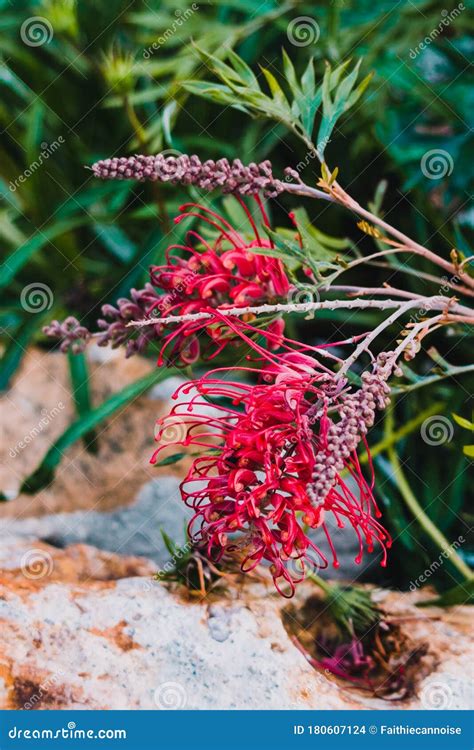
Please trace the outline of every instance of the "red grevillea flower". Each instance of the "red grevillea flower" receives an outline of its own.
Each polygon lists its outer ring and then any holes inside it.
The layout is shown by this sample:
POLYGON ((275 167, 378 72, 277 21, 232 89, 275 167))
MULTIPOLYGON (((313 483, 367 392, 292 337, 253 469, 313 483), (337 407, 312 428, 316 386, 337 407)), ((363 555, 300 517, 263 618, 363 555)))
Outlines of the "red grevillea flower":
MULTIPOLYGON (((213 231, 214 237, 210 241, 191 229, 186 236, 187 244, 171 246, 166 253, 167 264, 151 268, 151 280, 154 287, 165 292, 147 309, 147 318, 158 313, 161 318, 171 315, 183 316, 213 310, 276 302, 287 296, 290 289, 290 283, 282 263, 279 259, 258 254, 257 248, 267 249, 273 246, 271 241, 262 235, 245 203, 237 197, 247 215, 254 237, 250 242, 225 219, 208 208, 195 204, 186 204, 180 208, 183 213, 175 219, 176 224, 189 217, 196 217, 213 231)), ((160 354, 160 363, 167 348, 172 344, 171 356, 178 356, 182 362, 189 363, 196 361, 200 355, 199 333, 205 332, 212 343, 212 354, 207 353, 210 359, 214 357, 230 342, 240 344, 239 338, 230 329, 225 320, 213 321, 186 321, 173 325, 172 331, 164 331, 163 344, 160 354)), ((284 322, 279 317, 266 329, 272 334, 282 334, 284 322)), ((263 223, 268 226, 268 219, 259 198, 254 197, 262 215, 263 223)))
MULTIPOLYGON (((336 409, 343 400, 343 394, 335 395, 334 378, 313 359, 303 354, 293 353, 279 357, 278 365, 265 371, 262 381, 255 385, 220 378, 220 370, 211 372, 195 382, 180 386, 174 398, 193 392, 188 401, 181 401, 158 425, 157 441, 170 434, 170 426, 176 426, 172 444, 204 449, 209 453, 195 459, 181 486, 182 498, 195 511, 189 527, 194 543, 207 545, 208 554, 217 559, 226 551, 241 550, 244 555, 242 569, 245 573, 267 560, 277 590, 285 596, 293 595, 296 583, 304 578, 306 565, 323 568, 329 564, 326 555, 307 533, 308 528, 319 529, 331 552, 334 566, 339 564, 327 524, 328 514, 332 514, 341 528, 348 523, 355 529, 360 545, 359 563, 364 546, 371 553, 376 541, 381 545, 385 562, 389 536, 374 517, 379 515, 372 492, 373 480, 368 484, 362 473, 355 449, 342 461, 354 481, 349 485, 337 470, 333 482, 322 500, 315 502, 309 489, 314 481, 314 469, 328 441, 330 403, 336 409), (213 414, 209 416, 209 402, 214 403, 213 414)), ((152 464, 163 448, 171 444, 169 440, 154 453, 152 464)), ((242 375, 243 368, 234 368, 233 372, 242 375)))
MULTIPOLYGON (((126 346, 127 356, 143 352, 153 340, 161 342, 158 365, 164 364, 165 351, 170 359, 186 364, 196 361, 201 355, 201 334, 205 334, 207 345, 202 354, 211 360, 229 344, 238 345, 242 340, 238 332, 249 320, 238 321, 231 327, 224 317, 165 324, 159 320, 168 316, 182 316, 228 308, 244 307, 287 300, 290 283, 283 264, 279 259, 260 254, 257 248, 268 249, 274 246, 257 223, 243 200, 236 196, 248 219, 246 230, 251 229, 252 239, 233 228, 228 221, 208 208, 195 204, 186 204, 181 207, 182 214, 175 219, 176 224, 188 218, 197 218, 205 225, 212 239, 203 236, 194 230, 187 231, 185 244, 168 247, 165 265, 152 267, 150 271, 150 281, 143 289, 132 289, 129 298, 120 298, 115 305, 107 304, 102 307, 103 318, 97 322, 101 333, 97 341, 100 346, 126 346), (156 318, 156 323, 137 328, 129 327, 129 322, 156 318)), ((63 352, 73 346, 76 352, 83 348, 92 334, 74 318, 69 318, 64 324, 54 321, 44 328, 44 332, 61 340, 63 352)), ((266 321, 265 331, 259 330, 273 349, 281 343, 284 326, 282 317, 274 316, 270 322, 266 321)), ((264 226, 269 226, 268 219, 259 196, 254 196, 264 226)))

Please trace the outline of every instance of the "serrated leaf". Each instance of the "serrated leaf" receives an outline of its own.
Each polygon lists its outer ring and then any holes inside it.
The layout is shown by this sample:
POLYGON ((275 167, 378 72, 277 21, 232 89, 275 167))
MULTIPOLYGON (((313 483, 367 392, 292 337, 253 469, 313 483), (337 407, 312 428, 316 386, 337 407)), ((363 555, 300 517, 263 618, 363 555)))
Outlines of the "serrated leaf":
POLYGON ((370 80, 368 77, 362 82, 351 97, 351 93, 357 79, 361 62, 360 60, 348 75, 343 77, 343 73, 347 69, 348 61, 334 71, 333 72, 328 64, 323 81, 322 99, 323 109, 321 122, 318 133, 318 147, 321 143, 321 149, 322 154, 327 143, 337 122, 343 113, 349 109, 361 95, 367 86, 370 80), (331 90, 335 87, 334 99, 331 98, 331 90))
POLYGON ((241 102, 237 101, 235 95, 229 87, 214 83, 205 81, 183 81, 181 84, 182 88, 189 92, 218 103, 228 105, 247 114, 251 114, 250 110, 241 102))
POLYGON ((240 77, 240 79, 252 88, 259 89, 258 81, 255 75, 249 66, 230 48, 227 52, 228 57, 231 61, 235 70, 240 77))

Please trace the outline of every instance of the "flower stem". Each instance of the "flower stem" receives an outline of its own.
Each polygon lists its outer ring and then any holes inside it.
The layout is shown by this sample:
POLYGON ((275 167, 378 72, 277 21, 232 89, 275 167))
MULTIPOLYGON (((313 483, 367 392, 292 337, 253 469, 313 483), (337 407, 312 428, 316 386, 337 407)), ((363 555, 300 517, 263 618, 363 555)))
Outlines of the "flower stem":
MULTIPOLYGON (((290 312, 307 313, 325 309, 331 310, 340 309, 394 309, 398 311, 392 315, 396 318, 408 310, 417 307, 424 310, 445 310, 449 307, 450 312, 471 317, 474 323, 474 313, 471 309, 458 304, 451 298, 438 295, 433 297, 422 297, 403 301, 388 299, 371 299, 327 300, 318 302, 264 304, 253 306, 226 308, 216 308, 215 312, 211 310, 183 315, 173 315, 162 317, 153 317, 138 321, 130 321, 126 326, 133 327, 141 327, 149 325, 164 324, 170 324, 212 319, 217 313, 224 317, 241 317, 249 314, 256 315, 290 312)), ((392 322, 391 316, 380 326, 384 328, 392 322)))
POLYGON ((328 595, 332 593, 332 585, 326 582, 319 576, 310 570, 307 574, 307 578, 316 584, 324 593, 328 595))
MULTIPOLYGON (((425 532, 442 551, 461 574, 468 580, 473 579, 473 573, 467 565, 457 553, 438 527, 432 522, 416 498, 404 474, 397 454, 392 441, 387 452, 393 471, 393 475, 401 495, 405 503, 425 532)), ((393 430, 393 414, 392 410, 388 410, 386 420, 386 426, 387 438, 391 437, 393 430)))

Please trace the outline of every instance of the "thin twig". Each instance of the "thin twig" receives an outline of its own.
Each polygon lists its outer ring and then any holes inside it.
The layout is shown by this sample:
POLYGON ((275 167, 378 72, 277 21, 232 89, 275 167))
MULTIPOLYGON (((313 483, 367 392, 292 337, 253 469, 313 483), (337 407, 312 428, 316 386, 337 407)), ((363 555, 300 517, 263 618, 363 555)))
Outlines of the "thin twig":
POLYGON ((366 338, 358 345, 354 351, 344 362, 337 374, 337 378, 342 378, 362 354, 368 350, 371 344, 383 330, 395 322, 398 318, 411 309, 421 306, 419 300, 409 300, 399 305, 399 309, 393 313, 368 334, 366 338))
POLYGON ((325 309, 331 310, 340 309, 401 309, 400 314, 413 307, 417 307, 423 310, 443 310, 449 305, 452 312, 471 317, 474 321, 474 312, 447 297, 439 296, 424 297, 406 302, 398 300, 365 300, 361 299, 345 300, 328 300, 320 302, 266 304, 254 306, 209 309, 209 311, 182 315, 172 315, 163 317, 147 318, 143 320, 129 322, 126 327, 141 327, 160 324, 164 325, 202 320, 210 320, 216 317, 240 317, 251 314, 255 315, 290 312, 307 313, 325 309))
MULTIPOLYGON (((342 189, 337 183, 334 183, 331 190, 331 194, 335 202, 353 211, 373 224, 379 227, 408 247, 415 253, 423 257, 442 268, 450 274, 456 276, 456 269, 453 263, 445 260, 432 251, 418 243, 414 240, 386 222, 375 214, 365 209, 342 189)), ((320 191, 303 183, 281 183, 285 185, 285 191, 294 194, 302 195, 318 199, 320 199, 320 191)), ((470 277, 465 277, 464 282, 474 288, 474 280, 470 277)))

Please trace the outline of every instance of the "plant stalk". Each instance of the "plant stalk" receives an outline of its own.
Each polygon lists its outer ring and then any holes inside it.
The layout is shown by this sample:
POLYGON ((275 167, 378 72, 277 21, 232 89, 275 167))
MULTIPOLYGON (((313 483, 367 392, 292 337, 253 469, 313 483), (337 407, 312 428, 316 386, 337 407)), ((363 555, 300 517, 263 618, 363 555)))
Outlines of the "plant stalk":
MULTIPOLYGON (((414 495, 404 474, 397 454, 392 442, 387 451, 389 459, 393 469, 393 474, 404 502, 425 532, 431 539, 442 551, 467 581, 473 579, 473 572, 457 553, 443 534, 428 516, 414 495)), ((388 437, 390 437, 393 431, 393 414, 392 410, 388 410, 386 420, 388 437)))

